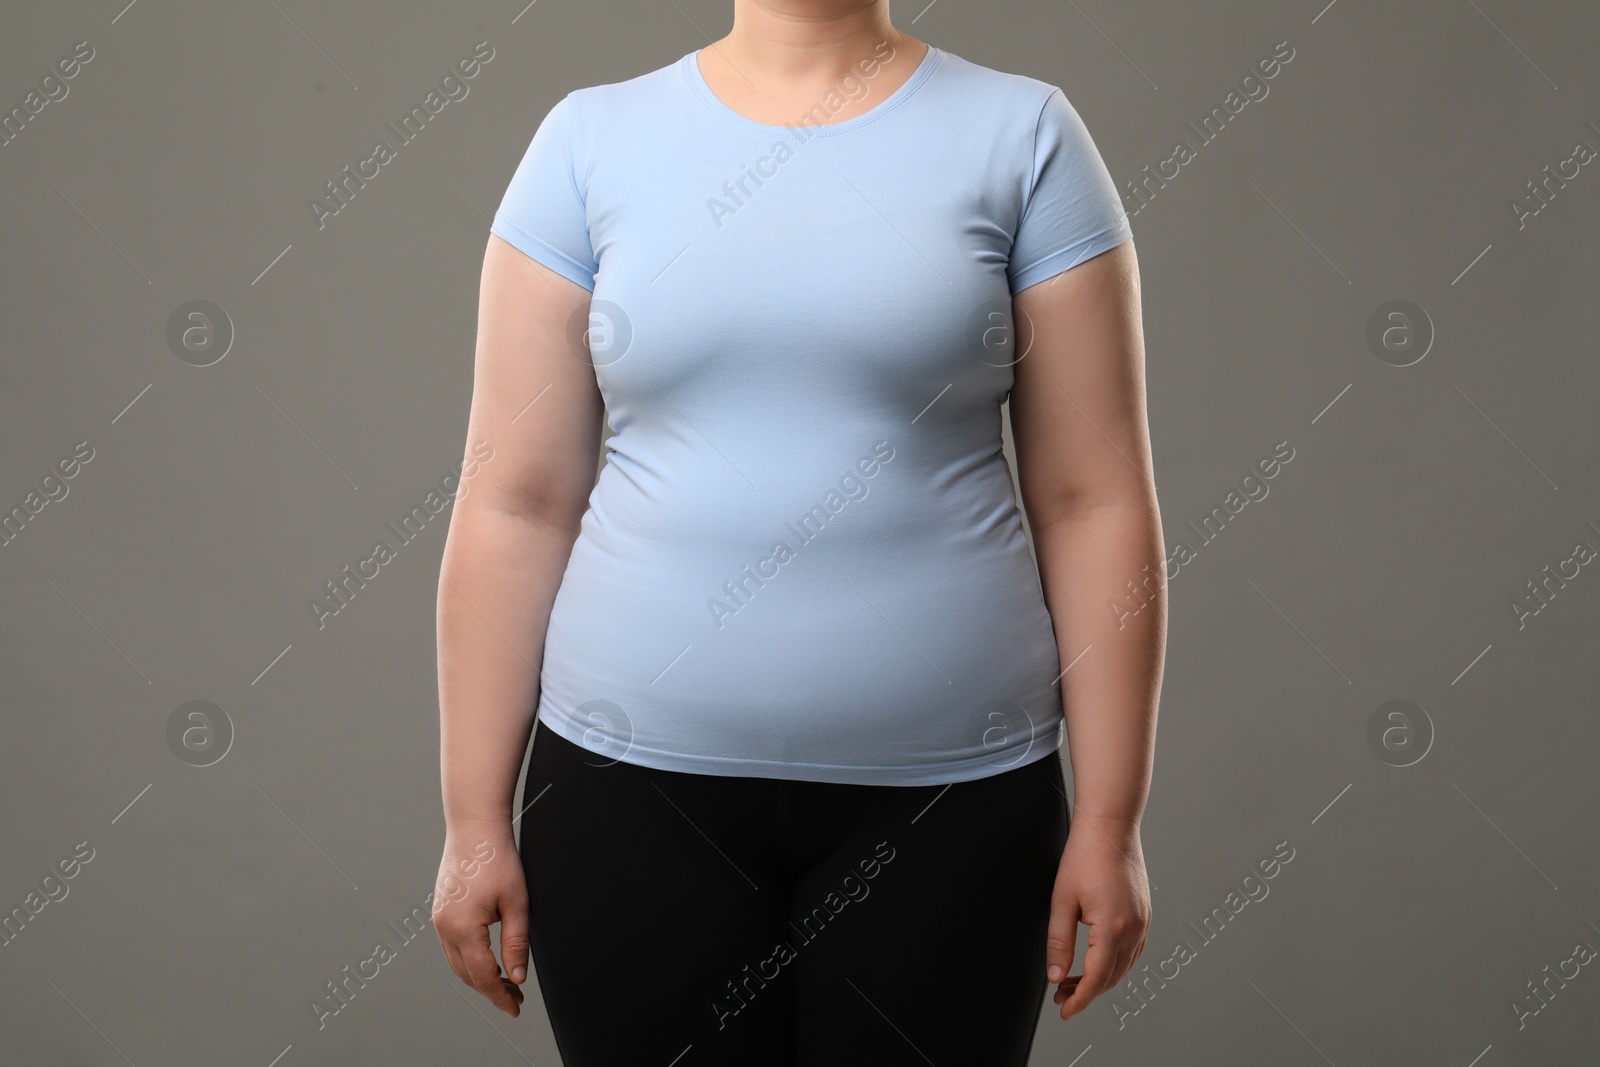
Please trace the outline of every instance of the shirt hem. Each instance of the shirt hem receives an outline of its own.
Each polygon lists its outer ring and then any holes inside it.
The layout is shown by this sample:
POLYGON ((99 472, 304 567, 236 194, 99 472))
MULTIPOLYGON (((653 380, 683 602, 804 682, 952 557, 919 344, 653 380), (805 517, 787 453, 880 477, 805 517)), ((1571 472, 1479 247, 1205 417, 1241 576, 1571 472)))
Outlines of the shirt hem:
MULTIPOLYGON (((1025 744, 1013 746, 1018 752, 1004 750, 937 762, 891 765, 806 763, 761 758, 727 757, 650 748, 631 743, 619 744, 620 751, 611 760, 674 772, 706 775, 773 778, 782 780, 913 787, 950 784, 981 779, 1013 770, 1060 752, 1062 741, 1060 725, 1063 719, 1058 717, 1049 724, 1047 734, 1030 736, 1025 744)), ((606 753, 585 742, 589 729, 545 704, 538 711, 537 720, 569 741, 602 756, 606 753)))

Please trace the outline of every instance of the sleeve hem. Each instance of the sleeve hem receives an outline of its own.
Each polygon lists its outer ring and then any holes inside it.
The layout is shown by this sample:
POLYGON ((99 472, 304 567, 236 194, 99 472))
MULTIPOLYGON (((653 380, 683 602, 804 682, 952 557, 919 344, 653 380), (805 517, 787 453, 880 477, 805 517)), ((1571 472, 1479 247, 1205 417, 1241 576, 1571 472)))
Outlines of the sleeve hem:
POLYGON ((1122 215, 1116 222, 1099 232, 1037 260, 1011 273, 1011 289, 1013 295, 1035 284, 1044 281, 1132 238, 1131 226, 1126 215, 1122 215))
POLYGON ((519 227, 502 213, 497 212, 489 231, 500 237, 524 254, 592 293, 595 287, 594 274, 589 267, 542 239, 519 227))

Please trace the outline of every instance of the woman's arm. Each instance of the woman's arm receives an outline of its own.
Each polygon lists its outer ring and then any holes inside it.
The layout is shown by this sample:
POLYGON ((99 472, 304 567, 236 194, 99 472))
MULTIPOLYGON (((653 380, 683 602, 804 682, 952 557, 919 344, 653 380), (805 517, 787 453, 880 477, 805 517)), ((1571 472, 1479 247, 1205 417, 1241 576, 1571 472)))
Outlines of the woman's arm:
POLYGON ((1061 679, 1076 803, 1072 829, 1058 875, 1049 933, 1050 980, 1062 983, 1055 999, 1065 1019, 1121 980, 1142 950, 1151 910, 1138 831, 1151 776, 1167 617, 1165 563, 1146 418, 1141 315, 1136 255, 1131 240, 1018 294, 1013 304, 1021 343, 1032 342, 1017 366, 1010 408, 1020 487, 1063 666, 1071 665, 1061 679), (1082 978, 1069 978, 1079 917, 1092 928, 1082 978))
POLYGON ((526 888, 512 835, 513 797, 535 718, 546 625, 595 478, 604 409, 591 364, 570 348, 568 324, 590 302, 590 291, 542 267, 497 236, 490 237, 482 269, 473 392, 468 425, 469 454, 480 456, 474 476, 464 480, 454 503, 441 567, 437 612, 442 794, 447 833, 435 903, 435 926, 453 971, 511 1016, 516 1016, 527 966, 526 888), (456 903, 443 901, 464 870, 472 866, 469 890, 456 903), (500 921, 504 977, 490 949, 489 925, 500 921), (484 871, 471 865, 485 840, 495 849, 484 871), (483 462, 484 441, 493 451, 483 462))

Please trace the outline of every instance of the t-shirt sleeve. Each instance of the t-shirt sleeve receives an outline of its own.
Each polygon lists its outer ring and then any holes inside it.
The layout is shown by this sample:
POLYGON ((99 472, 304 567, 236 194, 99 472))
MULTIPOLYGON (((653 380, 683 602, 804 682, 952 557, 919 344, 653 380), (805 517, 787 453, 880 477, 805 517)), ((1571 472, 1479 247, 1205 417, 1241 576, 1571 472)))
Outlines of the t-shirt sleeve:
POLYGON ((578 178, 576 146, 579 142, 571 93, 554 105, 541 122, 512 177, 490 227, 491 232, 550 269, 593 292, 597 266, 590 240, 584 197, 578 178))
POLYGON ((1031 180, 1012 245, 1008 273, 1012 294, 1063 272, 1133 237, 1131 225, 1123 209, 1114 182, 1083 121, 1061 89, 1055 88, 1047 97, 1037 120, 1031 180))

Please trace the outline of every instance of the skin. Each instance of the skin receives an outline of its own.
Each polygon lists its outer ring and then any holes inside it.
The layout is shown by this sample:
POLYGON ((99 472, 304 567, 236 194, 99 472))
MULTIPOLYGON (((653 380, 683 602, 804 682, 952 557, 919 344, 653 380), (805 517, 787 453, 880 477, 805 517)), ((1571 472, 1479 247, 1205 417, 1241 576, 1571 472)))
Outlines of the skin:
MULTIPOLYGON (((1077 805, 1052 894, 1046 957, 1062 1019, 1075 1015, 1127 973, 1143 949, 1152 911, 1138 831, 1150 781, 1166 622, 1165 566, 1146 423, 1137 264, 1131 241, 1017 295, 1013 310, 1033 331, 1010 398, 1018 477, 1063 664, 1074 663, 1061 680, 1077 805), (1150 567, 1149 606, 1119 621, 1106 603, 1136 604, 1122 584, 1143 578, 1150 567), (1082 975, 1071 976, 1079 921, 1090 927, 1082 975)), ((568 348, 567 322, 589 304, 590 293, 491 235, 483 262, 468 441, 494 447, 453 507, 441 569, 437 613, 442 785, 446 833, 435 896, 435 928, 451 970, 503 1012, 519 1016, 529 964, 527 888, 514 841, 514 793, 534 723, 546 625, 595 477, 603 431, 603 405, 591 365, 568 348), (493 953, 489 927, 501 925, 501 957, 493 953), (459 891, 470 868, 470 892, 459 891)), ((735 0, 733 30, 700 53, 702 75, 718 98, 753 120, 779 125, 807 112, 885 40, 894 48, 863 96, 831 116, 838 123, 869 110, 909 79, 928 47, 890 26, 887 0, 735 0)))
POLYGON ((1033 342, 1016 366, 1010 409, 1019 483, 1033 538, 1041 580, 1066 672, 1061 679, 1076 803, 1069 837, 1058 869, 1047 933, 1047 973, 1063 1020, 1121 981, 1143 950, 1152 912, 1139 830, 1150 782, 1166 629, 1166 569, 1147 429, 1137 259, 1131 240, 1016 295, 1012 306, 1024 340, 1031 323, 1033 342), (1090 928, 1081 976, 1070 976, 1080 921, 1090 928), (1137 599, 1126 588, 1130 580, 1140 589, 1137 599))
POLYGON ((437 614, 442 783, 446 836, 435 898, 446 900, 433 921, 449 965, 461 979, 511 1016, 519 1015, 528 963, 527 891, 522 868, 515 862, 491 863, 473 879, 474 892, 453 902, 441 890, 480 841, 488 841, 498 856, 517 856, 511 806, 533 726, 546 624, 594 481, 602 432, 603 406, 592 366, 569 351, 565 324, 589 305, 590 292, 534 262, 496 236, 490 237, 481 275, 478 332, 468 439, 492 444, 493 461, 482 464, 453 508, 441 569, 437 614), (491 951, 489 925, 501 923, 501 967, 491 951))

